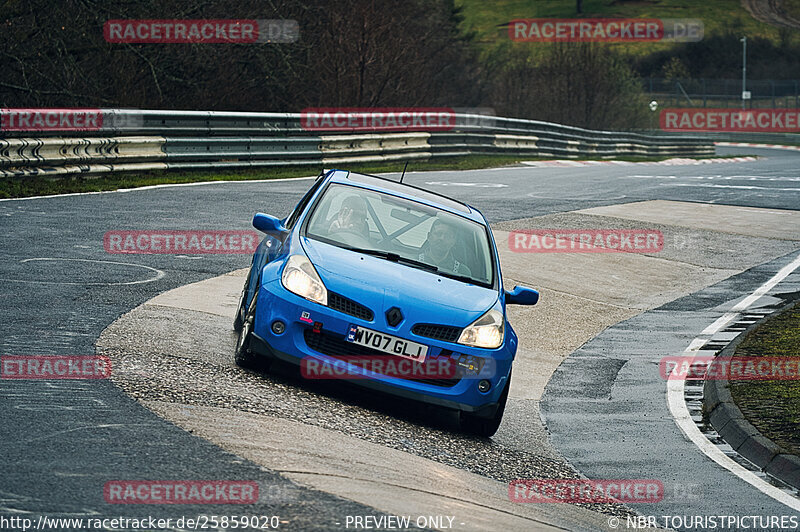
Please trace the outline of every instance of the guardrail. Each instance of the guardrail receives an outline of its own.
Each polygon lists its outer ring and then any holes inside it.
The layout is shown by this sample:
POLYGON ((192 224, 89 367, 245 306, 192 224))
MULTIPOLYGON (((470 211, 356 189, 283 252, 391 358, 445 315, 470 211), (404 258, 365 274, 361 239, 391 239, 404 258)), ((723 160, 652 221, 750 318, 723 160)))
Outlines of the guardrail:
POLYGON ((512 154, 536 157, 589 157, 608 158, 638 156, 708 156, 714 153, 712 141, 703 137, 654 135, 589 130, 545 122, 470 114, 455 114, 455 126, 450 130, 380 133, 368 133, 352 128, 323 133, 305 130, 301 125, 301 114, 106 109, 90 130, 65 132, 52 130, 0 131, 0 176, 52 176, 166 169, 231 168, 265 166, 324 165, 461 156, 476 154, 512 154))

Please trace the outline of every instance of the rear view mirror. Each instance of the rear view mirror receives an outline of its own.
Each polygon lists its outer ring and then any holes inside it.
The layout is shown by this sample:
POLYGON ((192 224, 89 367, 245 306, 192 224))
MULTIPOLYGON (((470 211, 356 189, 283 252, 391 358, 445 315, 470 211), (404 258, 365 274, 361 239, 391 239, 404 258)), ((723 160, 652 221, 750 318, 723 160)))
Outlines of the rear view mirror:
POLYGON ((517 286, 511 291, 505 291, 506 304, 531 305, 535 305, 539 299, 539 292, 536 290, 522 286, 517 286))
POLYGON ((408 223, 419 223, 422 216, 415 215, 411 213, 404 209, 395 208, 391 210, 391 217, 408 223))
POLYGON ((282 222, 277 218, 268 214, 256 213, 253 219, 253 226, 260 231, 267 233, 283 233, 287 231, 282 222))

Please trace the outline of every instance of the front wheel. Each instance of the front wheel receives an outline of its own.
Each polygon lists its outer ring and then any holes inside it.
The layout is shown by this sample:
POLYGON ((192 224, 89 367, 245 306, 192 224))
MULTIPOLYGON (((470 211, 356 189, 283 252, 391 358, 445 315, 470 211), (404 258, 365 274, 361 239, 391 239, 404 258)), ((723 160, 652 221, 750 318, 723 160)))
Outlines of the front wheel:
POLYGON ((511 379, 510 372, 506 385, 500 397, 497 409, 494 415, 488 418, 478 416, 474 414, 463 411, 459 412, 459 423, 461 431, 473 435, 484 437, 491 437, 496 433, 501 423, 507 401, 511 379))
POLYGON ((268 366, 263 359, 254 352, 251 347, 257 296, 256 294, 241 321, 241 326, 239 330, 235 350, 235 363, 240 367, 253 370, 267 370, 268 366))
POLYGON ((233 324, 233 328, 235 332, 240 332, 242 328, 246 311, 245 306, 247 294, 249 289, 250 277, 250 273, 249 271, 240 297, 240 301, 237 309, 233 324))

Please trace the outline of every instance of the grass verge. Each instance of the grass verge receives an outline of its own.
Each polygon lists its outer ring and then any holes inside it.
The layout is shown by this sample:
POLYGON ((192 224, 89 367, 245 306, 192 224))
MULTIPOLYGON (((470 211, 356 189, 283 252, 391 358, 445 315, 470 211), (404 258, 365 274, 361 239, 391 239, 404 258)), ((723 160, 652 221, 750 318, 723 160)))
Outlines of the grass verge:
MULTIPOLYGON (((323 167, 311 166, 261 168, 250 168, 238 170, 219 170, 185 171, 178 170, 143 172, 133 172, 88 176, 38 177, 0 178, 0 198, 14 198, 73 193, 107 191, 156 185, 213 181, 238 181, 305 177, 317 175, 323 167)), ((521 161, 550 160, 554 157, 545 158, 514 155, 475 155, 466 157, 448 157, 425 161, 413 161, 409 163, 408 171, 455 170, 467 170, 514 165, 521 161)), ((405 162, 391 162, 393 163, 339 164, 339 168, 366 173, 401 172, 405 162)), ((629 157, 618 159, 634 162, 649 162, 661 160, 666 158, 629 157)))
MULTIPOLYGON (((766 437, 788 452, 800 456, 800 380, 775 380, 773 381, 731 381, 731 393, 734 400, 750 423, 754 426, 766 437)), ((790 310, 768 320, 747 336, 745 340, 737 346, 735 356, 794 357, 800 356, 800 302, 790 310)))
MULTIPOLYGON (((116 174, 106 174, 66 176, 59 178, 29 177, 0 179, 0 198, 24 197, 81 192, 96 192, 156 185, 216 181, 240 181, 305 177, 318 175, 323 165, 305 166, 252 168, 224 170, 217 169, 185 171, 179 170, 164 170, 145 172, 123 172, 116 174)), ((530 159, 526 157, 498 155, 500 156, 479 156, 439 159, 432 161, 409 162, 409 171, 426 170, 465 170, 507 165, 530 159)), ((337 167, 359 172, 372 173, 402 171, 404 162, 392 163, 342 164, 337 167)))

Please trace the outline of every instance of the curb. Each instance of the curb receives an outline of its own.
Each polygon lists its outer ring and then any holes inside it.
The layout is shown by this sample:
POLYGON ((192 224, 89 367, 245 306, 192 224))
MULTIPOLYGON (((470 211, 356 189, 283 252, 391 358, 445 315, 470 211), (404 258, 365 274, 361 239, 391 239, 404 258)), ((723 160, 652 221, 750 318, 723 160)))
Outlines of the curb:
MULTIPOLYGON (((755 464, 767 473, 795 488, 800 490, 800 457, 785 453, 783 449, 762 435, 745 417, 733 400, 730 391, 728 379, 705 380, 703 391, 703 412, 708 418, 710 423, 724 441, 730 445, 735 451, 755 464)), ((737 347, 749 333, 769 319, 795 306, 797 302, 793 300, 772 313, 751 324, 718 353, 717 358, 732 358, 737 347)))
POLYGON ((642 161, 638 162, 619 160, 584 160, 564 159, 537 161, 521 161, 520 164, 532 167, 577 167, 603 165, 618 165, 622 166, 635 165, 660 165, 671 166, 700 165, 714 163, 750 162, 759 160, 759 157, 751 156, 741 156, 737 157, 718 157, 703 159, 699 159, 675 157, 658 161, 642 161))

